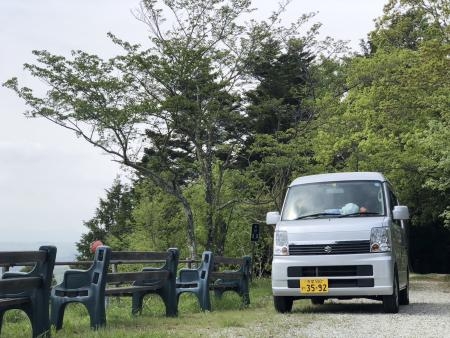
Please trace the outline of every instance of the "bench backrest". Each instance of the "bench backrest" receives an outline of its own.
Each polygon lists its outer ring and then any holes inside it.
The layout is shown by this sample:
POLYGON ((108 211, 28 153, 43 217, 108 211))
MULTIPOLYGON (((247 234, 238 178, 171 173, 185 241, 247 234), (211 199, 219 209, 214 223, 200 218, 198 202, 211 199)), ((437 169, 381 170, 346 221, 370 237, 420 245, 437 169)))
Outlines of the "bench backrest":
POLYGON ((121 283, 134 282, 138 284, 145 281, 157 279, 166 280, 170 278, 175 279, 179 257, 178 249, 171 248, 164 252, 144 252, 116 251, 111 252, 110 265, 125 264, 141 264, 144 266, 151 262, 153 264, 158 263, 162 266, 153 268, 145 268, 145 271, 124 272, 112 271, 108 273, 107 283, 121 283))
POLYGON ((34 289, 39 288, 46 290, 50 290, 57 249, 53 246, 41 246, 38 251, 22 251, 0 252, 0 265, 35 265, 30 272, 4 272, 0 281, 0 297, 4 296, 8 293, 12 294, 19 293, 24 296, 29 295, 34 289))
POLYGON ((32 337, 50 336, 49 308, 50 294, 56 255, 57 250, 55 246, 41 246, 38 251, 30 251, 0 252, 0 263, 7 266, 16 265, 34 265, 30 272, 6 272, 2 274, 0 281, 0 330, 2 325, 3 313, 5 310, 16 309, 20 309, 24 311, 30 320, 32 328, 32 337))
POLYGON ((214 256, 213 259, 214 263, 214 267, 211 276, 212 281, 219 278, 223 278, 227 276, 236 278, 240 275, 246 277, 250 277, 251 267, 251 256, 245 256, 241 258, 236 258, 220 256, 214 256), (222 271, 225 269, 227 271, 222 271))

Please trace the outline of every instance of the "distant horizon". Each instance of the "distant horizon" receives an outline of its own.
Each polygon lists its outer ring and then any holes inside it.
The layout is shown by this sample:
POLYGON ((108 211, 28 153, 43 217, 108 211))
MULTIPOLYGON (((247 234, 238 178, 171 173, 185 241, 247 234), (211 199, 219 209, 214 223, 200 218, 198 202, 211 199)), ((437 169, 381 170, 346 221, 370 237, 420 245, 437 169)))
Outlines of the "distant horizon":
POLYGON ((74 261, 78 253, 75 242, 67 241, 49 241, 35 240, 27 239, 19 241, 3 241, 0 237, 0 251, 11 251, 34 250, 38 250, 40 246, 45 245, 53 245, 57 247, 57 254, 56 261, 74 261))
POLYGON ((51 240, 47 241, 41 240, 36 240, 28 239, 17 241, 13 240, 15 241, 7 240, 5 241, 0 238, 0 243, 39 243, 67 243, 65 244, 74 243, 74 245, 76 241, 59 241, 51 240))

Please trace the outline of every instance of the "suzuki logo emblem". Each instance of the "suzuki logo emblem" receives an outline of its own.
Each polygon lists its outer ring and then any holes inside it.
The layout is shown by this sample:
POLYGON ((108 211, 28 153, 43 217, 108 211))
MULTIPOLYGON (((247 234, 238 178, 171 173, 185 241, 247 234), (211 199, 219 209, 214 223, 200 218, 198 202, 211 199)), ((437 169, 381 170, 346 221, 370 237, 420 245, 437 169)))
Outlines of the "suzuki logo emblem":
POLYGON ((331 253, 332 251, 332 247, 328 245, 324 247, 325 254, 326 253, 331 253))

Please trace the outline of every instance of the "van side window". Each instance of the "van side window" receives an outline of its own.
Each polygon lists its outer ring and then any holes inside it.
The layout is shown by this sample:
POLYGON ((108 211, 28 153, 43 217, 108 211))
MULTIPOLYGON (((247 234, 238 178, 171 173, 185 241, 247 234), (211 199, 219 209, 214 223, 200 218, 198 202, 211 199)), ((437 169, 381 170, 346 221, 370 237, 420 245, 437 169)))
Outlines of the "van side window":
MULTIPOLYGON (((389 200, 390 210, 391 218, 393 213, 392 213, 395 206, 398 205, 398 201, 395 195, 392 191, 393 190, 389 189, 389 200)), ((400 222, 399 220, 395 220, 394 223, 400 226, 400 222)))
POLYGON ((394 208, 394 206, 398 205, 398 201, 396 197, 392 191, 390 189, 389 192, 390 206, 391 212, 392 212, 394 208))

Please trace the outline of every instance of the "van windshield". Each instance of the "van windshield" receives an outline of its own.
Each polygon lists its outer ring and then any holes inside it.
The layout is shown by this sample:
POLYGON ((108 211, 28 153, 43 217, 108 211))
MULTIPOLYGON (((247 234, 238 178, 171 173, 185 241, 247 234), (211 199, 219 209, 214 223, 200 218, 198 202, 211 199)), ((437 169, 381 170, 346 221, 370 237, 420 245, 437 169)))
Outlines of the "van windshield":
POLYGON ((375 216, 380 216, 385 215, 385 207, 383 189, 382 183, 378 181, 340 181, 336 182, 327 182, 304 184, 290 187, 287 194, 282 214, 282 220, 292 220, 313 218, 375 216))

